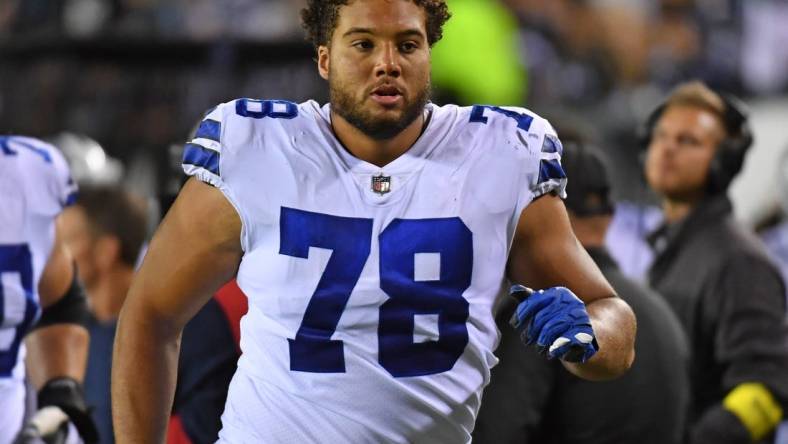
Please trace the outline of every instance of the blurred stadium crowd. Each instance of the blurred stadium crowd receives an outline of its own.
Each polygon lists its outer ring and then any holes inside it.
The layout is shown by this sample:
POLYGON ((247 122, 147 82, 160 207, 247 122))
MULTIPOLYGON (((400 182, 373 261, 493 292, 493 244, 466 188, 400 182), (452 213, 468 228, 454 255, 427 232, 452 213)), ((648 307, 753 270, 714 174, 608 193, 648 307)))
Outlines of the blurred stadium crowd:
MULTIPOLYGON (((642 179, 637 129, 651 110, 675 84, 690 79, 700 79, 713 88, 738 95, 754 108, 754 120, 756 150, 772 162, 761 168, 751 158, 745 171, 756 169, 762 175, 738 186, 745 201, 756 200, 759 206, 745 216, 749 225, 762 231, 769 247, 788 271, 788 235, 779 235, 788 207, 788 163, 776 161, 788 146, 788 137, 783 130, 788 115, 788 4, 785 0, 453 0, 448 3, 454 14, 434 52, 434 101, 463 104, 489 103, 525 106, 550 119, 558 128, 573 128, 608 155, 615 199, 633 208, 619 224, 635 224, 642 231, 655 225, 648 206, 657 203, 642 179), (763 136, 758 129, 781 120, 782 126, 771 125, 763 136)), ((152 228, 181 185, 180 149, 200 116, 212 105, 238 97, 327 101, 327 91, 315 68, 312 49, 303 39, 298 18, 301 0, 0 0, 0 129, 4 133, 31 135, 56 142, 70 159, 76 178, 86 184, 119 185, 147 199, 152 228)), ((646 264, 635 261, 621 268, 641 278, 646 264)), ((102 318, 111 320, 118 312, 112 310, 102 318)), ((110 347, 113 329, 103 347, 110 347)))
MULTIPOLYGON (((160 189, 166 174, 166 147, 182 140, 207 105, 238 97, 278 97, 298 102, 310 98, 325 102, 326 94, 312 62, 312 50, 303 40, 296 11, 304 2, 285 0, 67 0, 7 0, 0 4, 0 119, 15 132, 47 137, 65 130, 88 135, 126 164, 133 176, 142 175, 146 195, 160 189), (17 113, 22 108, 35 109, 34 113, 17 113)), ((529 0, 483 1, 453 0, 454 19, 446 30, 447 39, 435 49, 434 78, 435 102, 523 104, 550 118, 578 122, 619 162, 614 179, 623 198, 639 200, 646 198, 635 171, 634 129, 668 88, 681 79, 700 78, 714 88, 754 98, 788 93, 788 50, 785 45, 788 8, 783 1, 699 0, 624 1, 610 0, 565 0, 545 2, 529 0)))

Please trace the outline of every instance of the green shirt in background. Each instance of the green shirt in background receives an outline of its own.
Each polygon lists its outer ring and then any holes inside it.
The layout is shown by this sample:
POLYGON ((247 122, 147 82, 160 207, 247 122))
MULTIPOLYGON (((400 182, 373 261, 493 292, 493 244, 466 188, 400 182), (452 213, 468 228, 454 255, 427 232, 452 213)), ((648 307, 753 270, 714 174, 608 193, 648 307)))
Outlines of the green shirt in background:
POLYGON ((527 73, 521 61, 518 46, 518 22, 511 12, 496 0, 450 0, 448 4, 453 17, 445 25, 443 39, 434 46, 432 53, 432 77, 434 86, 441 92, 451 95, 461 105, 480 104, 503 105, 520 105, 524 104, 527 88, 527 73))

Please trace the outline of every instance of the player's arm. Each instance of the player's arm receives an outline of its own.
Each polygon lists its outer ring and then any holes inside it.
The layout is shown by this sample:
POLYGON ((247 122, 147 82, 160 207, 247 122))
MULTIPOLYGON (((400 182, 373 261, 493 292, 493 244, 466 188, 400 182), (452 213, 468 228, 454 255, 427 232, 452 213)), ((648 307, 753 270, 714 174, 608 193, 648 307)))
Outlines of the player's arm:
POLYGON ((181 332, 184 326, 220 287, 235 275, 242 253, 240 242, 241 222, 235 210, 219 190, 195 179, 189 179, 153 238, 143 263, 132 284, 120 315, 114 347, 112 377, 112 399, 113 423, 118 443, 159 443, 164 441, 168 419, 174 395, 181 332))
MULTIPOLYGON (((96 429, 87 411, 82 390, 82 384, 86 366, 89 337, 85 325, 88 315, 87 303, 81 287, 78 283, 73 262, 63 243, 58 222, 56 226, 55 243, 39 283, 39 295, 42 308, 42 315, 34 330, 26 336, 28 376, 38 392, 38 407, 40 413, 45 407, 56 406, 69 418, 61 417, 74 423, 85 443, 97 442, 96 429)), ((47 434, 49 430, 39 430, 36 432, 47 434)), ((56 431, 58 421, 54 421, 56 431)), ((33 422, 38 418, 34 415, 33 422)))
POLYGON ((39 293, 42 310, 42 316, 36 328, 26 338, 28 369, 28 375, 36 388, 40 388, 48 381, 56 377, 69 377, 81 382, 85 373, 88 345, 88 333, 84 325, 87 309, 84 295, 76 282, 76 274, 72 260, 62 241, 57 228, 55 244, 44 270, 39 285, 39 293))
POLYGON ((598 380, 613 378, 623 374, 631 365, 634 359, 634 346, 636 323, 634 314, 629 306, 617 296, 598 268, 574 236, 562 201, 555 195, 545 195, 535 200, 522 212, 516 230, 508 265, 508 278, 515 283, 521 283, 538 289, 559 286, 565 287, 573 292, 584 302, 599 348, 598 352, 585 363, 573 363, 562 360, 565 367, 574 374, 585 379, 598 380))

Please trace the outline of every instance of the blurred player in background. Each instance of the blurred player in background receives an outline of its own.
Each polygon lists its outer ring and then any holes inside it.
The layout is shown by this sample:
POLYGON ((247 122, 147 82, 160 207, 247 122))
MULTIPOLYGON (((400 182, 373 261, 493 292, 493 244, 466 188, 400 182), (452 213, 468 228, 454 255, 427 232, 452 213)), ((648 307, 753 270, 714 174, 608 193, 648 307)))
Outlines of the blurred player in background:
POLYGON ((663 295, 679 317, 690 339, 692 396, 689 423, 692 444, 748 443, 769 440, 788 407, 788 329, 786 322, 785 286, 778 269, 769 259, 761 242, 735 221, 726 190, 740 170, 752 139, 746 111, 733 99, 721 96, 699 82, 689 82, 678 86, 650 116, 644 129, 644 142, 648 147, 645 170, 649 185, 661 198, 665 223, 648 239, 655 250, 655 260, 649 271, 650 285, 663 295))
POLYGON ((85 326, 87 311, 84 295, 77 281, 73 263, 63 244, 56 221, 63 208, 73 202, 76 190, 62 155, 52 146, 31 138, 3 136, 0 140, 0 411, 0 443, 30 442, 45 435, 53 442, 60 442, 68 436, 69 442, 77 442, 70 424, 75 425, 85 443, 95 443, 97 439, 95 427, 87 412, 81 386, 89 339, 85 326), (37 411, 25 426, 25 360, 30 380, 38 390, 37 411))
POLYGON ((242 356, 228 395, 219 442, 397 442, 468 443, 498 338, 493 309, 510 280, 541 288, 518 306, 517 322, 525 337, 582 378, 603 379, 621 375, 632 363, 635 319, 628 305, 618 298, 573 235, 561 199, 566 180, 560 165, 560 142, 547 121, 522 108, 436 106, 429 104, 430 50, 449 15, 443 0, 396 0, 314 1, 302 13, 304 24, 318 52, 318 72, 329 81, 330 105, 243 99, 220 105, 207 115, 184 154, 184 170, 191 176, 156 234, 121 313, 113 363, 113 418, 118 442, 161 442, 172 400, 181 328, 218 287, 235 276, 251 303, 241 325, 242 356))
POLYGON ((683 442, 689 396, 689 360, 687 339, 675 314, 660 296, 626 278, 605 248, 605 236, 614 212, 605 160, 597 150, 565 135, 562 163, 570 180, 567 187, 568 197, 565 201, 573 229, 579 240, 617 292, 632 308, 638 320, 636 343, 637 358, 628 373, 613 381, 591 382, 576 378, 556 362, 547 361, 532 348, 522 348, 515 332, 507 326, 515 301, 500 310, 498 323, 502 338, 496 354, 502 361, 493 369, 491 383, 485 390, 472 442, 479 444, 678 444, 683 442))
MULTIPOLYGON (((112 351, 118 315, 129 288, 146 236, 148 215, 145 202, 118 185, 87 185, 80 188, 79 199, 63 213, 64 238, 77 263, 80 277, 85 286, 91 313, 88 328, 91 338, 85 380, 85 395, 98 428, 100 443, 109 444, 114 442, 110 403, 110 380, 112 351)), ((227 388, 234 372, 239 354, 236 335, 240 315, 245 311, 245 299, 235 285, 226 285, 190 321, 184 329, 172 421, 168 434, 168 443, 202 443, 215 442, 220 426, 220 418, 226 397, 227 388)))
POLYGON ((86 398, 92 409, 92 415, 97 425, 101 442, 108 444, 113 442, 110 402, 110 380, 112 349, 118 315, 129 288, 137 260, 146 237, 147 217, 145 202, 116 185, 108 186, 81 186, 79 197, 74 205, 65 210, 62 218, 63 238, 77 264, 80 280, 85 286, 91 314, 87 325, 91 339, 85 376, 86 398))

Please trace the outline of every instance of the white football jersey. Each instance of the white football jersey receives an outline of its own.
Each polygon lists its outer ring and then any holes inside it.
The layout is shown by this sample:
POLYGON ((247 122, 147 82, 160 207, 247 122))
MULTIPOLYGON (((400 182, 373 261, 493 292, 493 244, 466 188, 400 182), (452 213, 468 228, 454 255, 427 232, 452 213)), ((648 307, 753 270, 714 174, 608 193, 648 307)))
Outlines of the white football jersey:
POLYGON ((76 186, 71 179, 66 162, 59 151, 52 146, 35 139, 16 136, 0 136, 0 413, 0 444, 9 443, 21 426, 24 409, 24 353, 23 338, 39 315, 38 283, 53 246, 56 216, 76 197, 76 186))
POLYGON ((184 171, 220 189, 241 216, 243 256, 236 280, 249 299, 249 313, 241 320, 241 360, 228 395, 220 441, 236 443, 468 443, 490 368, 498 362, 493 353, 499 339, 492 309, 505 286, 505 268, 519 214, 533 199, 547 192, 563 194, 566 180, 560 165, 560 143, 547 121, 521 108, 427 106, 428 124, 417 142, 403 155, 382 168, 353 157, 332 133, 329 105, 243 99, 220 105, 208 114, 184 152, 184 171))

